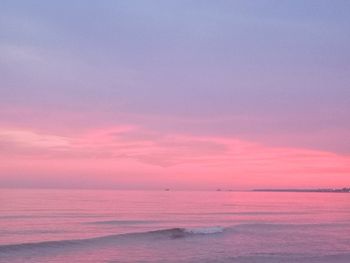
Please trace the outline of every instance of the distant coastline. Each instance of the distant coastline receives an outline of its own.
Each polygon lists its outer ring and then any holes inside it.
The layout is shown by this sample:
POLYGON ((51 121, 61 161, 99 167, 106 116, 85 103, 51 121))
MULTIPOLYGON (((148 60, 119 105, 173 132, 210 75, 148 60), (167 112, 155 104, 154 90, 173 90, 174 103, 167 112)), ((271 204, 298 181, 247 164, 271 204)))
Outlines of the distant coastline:
POLYGON ((251 191, 258 192, 314 192, 331 193, 350 193, 350 188, 339 188, 335 189, 331 188, 327 188, 325 189, 254 189, 251 191))

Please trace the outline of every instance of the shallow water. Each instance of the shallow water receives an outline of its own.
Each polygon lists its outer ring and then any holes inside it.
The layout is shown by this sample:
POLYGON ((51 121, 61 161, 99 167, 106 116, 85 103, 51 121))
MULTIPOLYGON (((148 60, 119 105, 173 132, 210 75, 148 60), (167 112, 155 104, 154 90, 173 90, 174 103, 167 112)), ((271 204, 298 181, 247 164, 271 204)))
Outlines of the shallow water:
POLYGON ((350 194, 334 193, 279 193, 245 192, 122 191, 62 190, 0 190, 0 262, 272 262, 350 262, 350 194))

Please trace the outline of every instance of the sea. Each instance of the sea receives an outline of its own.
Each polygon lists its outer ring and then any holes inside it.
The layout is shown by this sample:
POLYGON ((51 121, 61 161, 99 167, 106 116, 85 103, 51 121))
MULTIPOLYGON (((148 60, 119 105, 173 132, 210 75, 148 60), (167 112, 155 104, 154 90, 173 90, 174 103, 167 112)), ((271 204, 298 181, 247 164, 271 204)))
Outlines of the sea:
POLYGON ((188 263, 225 262, 250 263, 305 262, 350 263, 350 193, 316 193, 193 191, 127 191, 105 190, 19 190, 0 190, 0 262, 19 263, 29 263, 52 262, 56 263, 85 262, 137 262, 188 263))

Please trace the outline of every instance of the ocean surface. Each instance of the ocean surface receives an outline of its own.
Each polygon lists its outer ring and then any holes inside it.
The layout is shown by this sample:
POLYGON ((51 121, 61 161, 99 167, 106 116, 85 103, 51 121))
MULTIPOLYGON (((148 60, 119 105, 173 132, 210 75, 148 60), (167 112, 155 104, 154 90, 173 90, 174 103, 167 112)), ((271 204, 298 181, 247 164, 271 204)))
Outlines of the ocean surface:
POLYGON ((248 192, 125 191, 83 190, 0 190, 0 262, 23 263, 53 262, 57 263, 84 262, 235 262, 266 262, 270 263, 281 262, 350 262, 350 194, 342 193, 302 193, 248 192))

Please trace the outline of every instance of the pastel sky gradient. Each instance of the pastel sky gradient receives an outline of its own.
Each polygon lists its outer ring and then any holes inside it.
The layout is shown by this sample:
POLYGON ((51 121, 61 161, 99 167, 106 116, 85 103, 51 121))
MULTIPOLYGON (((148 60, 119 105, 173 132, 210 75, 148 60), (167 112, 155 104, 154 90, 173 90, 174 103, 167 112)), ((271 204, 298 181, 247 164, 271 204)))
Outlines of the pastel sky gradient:
POLYGON ((224 188, 237 189, 294 187, 298 188, 350 186, 350 0, 259 0, 253 1, 207 0, 171 0, 35 1, 2 0, 0 4, 0 187, 42 187, 144 189, 209 189, 224 188))

